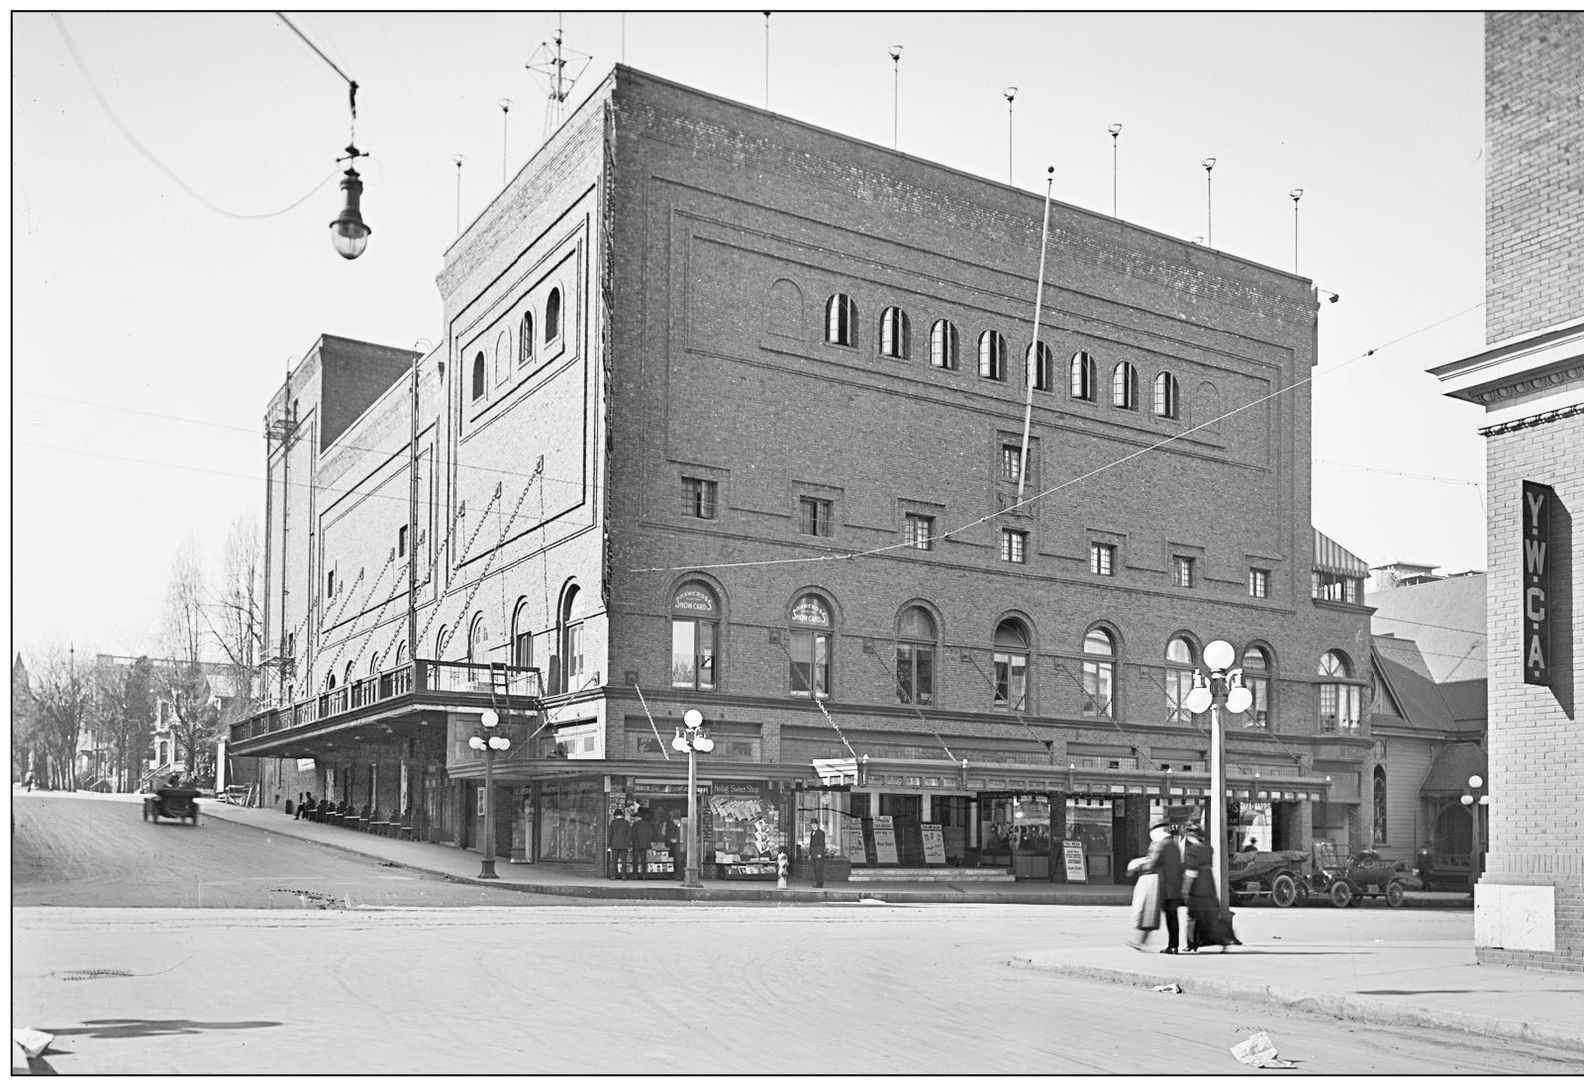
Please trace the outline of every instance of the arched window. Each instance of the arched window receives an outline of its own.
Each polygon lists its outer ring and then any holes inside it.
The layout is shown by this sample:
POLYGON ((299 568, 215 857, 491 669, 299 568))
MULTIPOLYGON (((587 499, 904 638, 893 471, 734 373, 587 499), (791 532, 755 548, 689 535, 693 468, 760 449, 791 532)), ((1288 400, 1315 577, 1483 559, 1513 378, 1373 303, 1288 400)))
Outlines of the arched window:
POLYGON ((936 624, 928 611, 921 606, 911 606, 902 611, 897 626, 896 676, 899 701, 904 704, 930 705, 934 703, 934 682, 937 635, 936 624))
POLYGON ((999 332, 985 331, 980 335, 978 351, 978 372, 981 377, 999 381, 1005 381, 1006 340, 999 332))
POLYGON ((498 335, 495 348, 494 377, 496 385, 504 383, 509 379, 512 368, 512 345, 510 331, 503 328, 498 335))
POLYGON ((485 358, 483 352, 479 352, 474 359, 472 370, 471 389, 471 398, 476 401, 484 397, 486 390, 486 375, 485 358))
POLYGON ((561 336, 562 302, 562 296, 559 288, 555 288, 550 291, 546 304, 544 322, 544 332, 546 343, 550 342, 561 336))
POLYGON ((1376 765, 1373 774, 1373 844, 1380 846, 1386 845, 1388 841, 1388 828, 1387 779, 1384 765, 1376 765))
POLYGON ((1029 635, 1023 624, 1015 619, 1005 619, 998 624, 994 636, 994 706, 1020 712, 1027 708, 1027 677, 1029 658, 1029 635))
POLYGON ((162 767, 169 764, 169 746, 167 742, 163 740, 158 743, 158 760, 162 767))
POLYGON ((949 320, 939 319, 931 327, 931 365, 936 368, 956 370, 958 365, 958 332, 956 326, 949 320))
POLYGON ((435 649, 433 658, 438 662, 444 659, 444 652, 447 645, 449 635, 446 627, 442 625, 436 635, 435 642, 435 649))
POLYGON ((468 662, 488 662, 488 632, 483 614, 478 614, 474 618, 469 628, 466 657, 468 662))
POLYGON ((404 640, 397 643, 394 663, 399 667, 406 661, 407 649, 407 642, 404 640))
POLYGON ((1126 362, 1120 362, 1114 367, 1112 379, 1112 402, 1114 407, 1131 410, 1137 409, 1138 399, 1137 374, 1133 364, 1126 362))
POLYGON ((525 312, 522 317, 519 329, 519 365, 526 365, 531 362, 535 353, 534 324, 532 312, 525 312))
POLYGON ((718 678, 717 658, 720 615, 720 606, 715 594, 709 586, 699 581, 691 581, 682 585, 673 596, 672 611, 672 687, 707 691, 716 689, 718 678))
POLYGON ((850 297, 843 293, 837 293, 830 296, 825 307, 826 331, 826 341, 833 344, 850 347, 856 344, 858 317, 856 305, 850 297))
POLYGON ((1168 642, 1165 655, 1166 665, 1167 723, 1192 723, 1192 714, 1186 703, 1188 695, 1193 687, 1193 670, 1196 659, 1195 647, 1188 639, 1178 636, 1168 642))
POLYGON ((1319 728, 1322 733, 1357 733, 1360 726, 1360 686, 1349 682, 1352 677, 1351 668, 1347 660, 1340 652, 1328 651, 1323 655, 1317 668, 1317 675, 1322 679, 1319 689, 1319 728))
POLYGON ((1026 356, 1026 364, 1032 371, 1035 390, 1050 392, 1053 388, 1054 358, 1053 353, 1047 345, 1042 342, 1031 345, 1026 356))
POLYGON ((518 667, 532 667, 532 635, 529 626, 529 613, 526 599, 521 599, 515 607, 512 620, 511 643, 512 665, 518 667))
POLYGON ((1079 351, 1072 356, 1070 367, 1070 390, 1071 398, 1090 401, 1094 401, 1096 397, 1096 364, 1089 352, 1079 351))
POLYGON ((1179 417, 1179 389, 1177 379, 1168 372, 1161 372, 1154 378, 1154 414, 1161 418, 1175 419, 1179 417))
POLYGON ((1083 715, 1102 718, 1114 718, 1116 652, 1115 641, 1107 630, 1097 627, 1087 632, 1083 644, 1083 684, 1084 688, 1083 715))
POLYGON ((355 666, 352 661, 348 661, 345 667, 344 674, 343 684, 350 685, 355 677, 355 666))
POLYGON ((910 356, 910 334, 909 321, 906 312, 895 306, 889 306, 882 311, 880 325, 880 352, 882 356, 905 360, 910 356))
POLYGON ((368 675, 373 676, 378 674, 378 653, 370 655, 368 670, 368 675))
POLYGON ((791 621, 789 678, 791 695, 819 698, 829 697, 831 686, 830 664, 832 652, 833 624, 829 604, 820 596, 810 593, 800 597, 793 606, 790 616, 791 621))
POLYGON ((1253 698, 1251 705, 1245 715, 1246 723, 1250 726, 1264 728, 1269 727, 1270 689, 1270 659, 1268 653, 1260 646, 1250 646, 1245 650, 1242 665, 1244 686, 1250 690, 1253 698))
POLYGON ((561 611, 561 672, 565 679, 560 692, 574 692, 579 688, 585 667, 584 648, 584 627, 583 620, 585 616, 583 594, 577 586, 573 585, 566 590, 561 611))

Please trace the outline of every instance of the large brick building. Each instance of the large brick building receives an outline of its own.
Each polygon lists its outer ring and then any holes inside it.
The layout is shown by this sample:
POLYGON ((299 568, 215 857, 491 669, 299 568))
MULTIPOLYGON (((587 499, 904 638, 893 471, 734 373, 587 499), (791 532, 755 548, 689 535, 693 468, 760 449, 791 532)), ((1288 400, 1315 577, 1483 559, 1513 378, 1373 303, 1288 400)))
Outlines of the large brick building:
POLYGON ((874 847, 873 818, 892 817, 905 863, 933 824, 948 862, 1010 866, 1022 877, 1064 877, 1059 840, 1083 841, 1085 876, 1106 880, 1141 846, 1152 811, 1206 799, 1209 721, 1182 706, 1206 642, 1232 642, 1257 705, 1229 728, 1227 761, 1239 835, 1275 847, 1368 843, 1370 652, 1363 563, 1310 525, 1310 372, 1317 359, 1317 308, 1311 284, 1290 274, 1068 205, 1054 204, 1038 349, 1030 349, 1043 201, 1028 193, 618 67, 445 253, 443 342, 424 357, 326 337, 270 407, 270 631, 285 664, 280 707, 235 729, 233 753, 278 758, 274 793, 346 796, 431 839, 477 846, 481 763, 466 743, 486 706, 515 719, 516 746, 494 769, 512 827, 499 853, 526 860, 599 863, 610 809, 629 802, 670 813, 685 806, 685 761, 669 750, 681 714, 699 708, 718 744, 700 770, 710 783, 704 848, 719 860, 777 849, 821 819, 837 851, 874 847), (1023 411, 1030 365, 1034 384, 1026 454, 1023 411))
POLYGON ((1584 505, 1584 186, 1579 185, 1580 133, 1584 128, 1584 17, 1576 13, 1503 12, 1486 16, 1487 283, 1486 350, 1434 369, 1453 395, 1486 408, 1480 433, 1487 438, 1489 683, 1488 866, 1476 889, 1476 944, 1480 960, 1584 970, 1584 848, 1578 843, 1584 803, 1579 767, 1584 745, 1576 703, 1584 672, 1578 652, 1580 621, 1577 603, 1584 548, 1573 518, 1584 505))

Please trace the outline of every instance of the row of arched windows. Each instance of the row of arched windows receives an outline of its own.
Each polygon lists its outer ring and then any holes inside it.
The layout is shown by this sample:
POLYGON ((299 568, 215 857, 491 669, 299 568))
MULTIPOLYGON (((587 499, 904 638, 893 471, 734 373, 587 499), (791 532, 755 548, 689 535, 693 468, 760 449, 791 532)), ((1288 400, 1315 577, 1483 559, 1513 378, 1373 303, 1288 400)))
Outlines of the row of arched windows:
MULTIPOLYGON (((510 331, 503 328, 497 337, 494 348, 494 374, 496 385, 504 383, 509 377, 515 363, 517 367, 528 366, 534 361, 536 348, 534 312, 530 308, 521 316, 515 346, 510 331)), ((562 295, 559 287, 551 289, 546 301, 542 328, 543 334, 542 345, 547 348, 561 335, 562 317, 562 295)), ((489 388, 487 359, 484 351, 480 350, 473 360, 470 383, 470 399, 476 401, 485 398, 489 388)))
MULTIPOLYGON (((859 319, 856 302, 844 292, 831 295, 825 306, 825 338, 828 343, 850 347, 858 345, 859 319)), ((895 305, 882 308, 879 321, 879 351, 881 356, 905 361, 911 357, 910 322, 906 311, 895 305)), ((984 379, 1007 381, 1007 339, 998 331, 984 330, 977 339, 977 373, 984 379)), ((948 370, 958 369, 958 329, 951 320, 940 318, 930 326, 929 357, 932 367, 948 370)), ((1070 361, 1070 397, 1095 403, 1099 396, 1096 361, 1088 351, 1077 351, 1070 361)), ((1111 371, 1110 401, 1113 408, 1139 410, 1139 374, 1131 362, 1118 362, 1111 371)), ((1153 413, 1160 418, 1180 418, 1180 389, 1178 379, 1169 371, 1162 371, 1153 378, 1153 413)), ((1054 392, 1055 355, 1046 343, 1031 344, 1025 355, 1025 365, 1032 370, 1035 390, 1054 392)))

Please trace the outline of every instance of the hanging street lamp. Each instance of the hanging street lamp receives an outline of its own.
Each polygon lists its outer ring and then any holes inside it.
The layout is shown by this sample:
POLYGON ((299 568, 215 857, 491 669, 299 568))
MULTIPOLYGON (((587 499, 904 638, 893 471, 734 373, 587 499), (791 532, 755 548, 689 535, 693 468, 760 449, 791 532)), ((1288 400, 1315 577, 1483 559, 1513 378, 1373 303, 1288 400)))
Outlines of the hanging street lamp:
POLYGON ((339 215, 329 224, 335 249, 344 259, 352 260, 360 256, 366 247, 371 230, 363 221, 360 211, 360 203, 363 187, 360 177, 355 167, 355 158, 368 155, 349 143, 346 156, 336 160, 350 162, 339 185, 345 194, 344 206, 339 215))

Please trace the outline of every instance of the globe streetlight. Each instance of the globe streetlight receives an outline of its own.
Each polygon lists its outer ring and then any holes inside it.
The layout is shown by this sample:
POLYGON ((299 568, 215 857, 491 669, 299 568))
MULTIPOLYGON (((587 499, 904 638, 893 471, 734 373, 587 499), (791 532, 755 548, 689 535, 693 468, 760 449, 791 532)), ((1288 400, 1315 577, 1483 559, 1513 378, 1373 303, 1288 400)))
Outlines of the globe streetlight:
POLYGON ((683 725, 677 728, 672 743, 673 748, 688 755, 688 839, 686 843, 687 857, 683 883, 685 887, 700 888, 699 851, 701 847, 697 803, 696 754, 713 752, 714 742, 703 733, 704 716, 697 709, 690 709, 684 714, 683 725))
POLYGON ((1220 910, 1226 910, 1229 903, 1229 875, 1226 824, 1226 779, 1222 709, 1239 714, 1249 710, 1253 701, 1252 691, 1243 685, 1241 668, 1231 669, 1237 657, 1232 645, 1221 639, 1207 644, 1202 657, 1209 672, 1208 680, 1196 668, 1193 678, 1193 687, 1185 699, 1185 706, 1195 715, 1208 709, 1211 713, 1210 771, 1212 796, 1209 805, 1210 820, 1209 833, 1214 848, 1216 889, 1220 910))
POLYGON ((482 879, 497 879, 495 868, 495 810, 493 772, 493 762, 496 751, 504 751, 510 749, 511 741, 506 735, 496 733, 495 728, 500 724, 500 716, 492 709, 485 709, 480 718, 480 729, 469 738, 469 747, 483 753, 485 772, 485 818, 482 867, 478 877, 482 879))
POLYGON ((1480 871, 1481 837, 1480 807, 1489 806, 1489 798, 1487 782, 1477 773, 1468 778, 1468 789, 1460 798, 1460 803, 1470 812, 1472 823, 1470 862, 1470 894, 1473 899, 1480 871))

